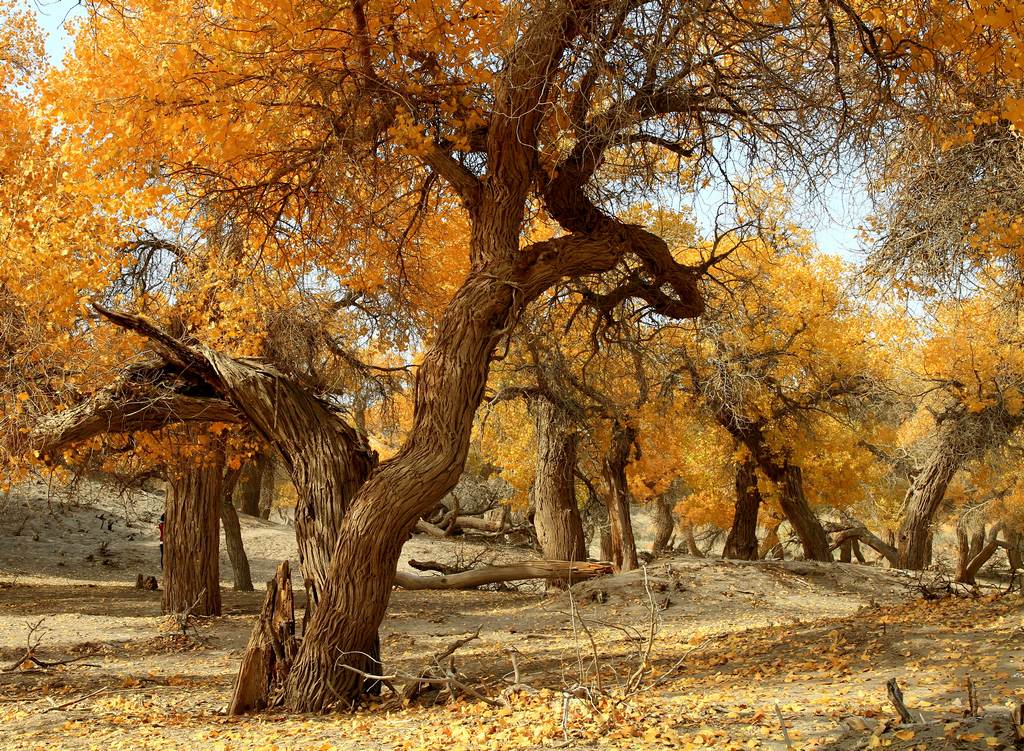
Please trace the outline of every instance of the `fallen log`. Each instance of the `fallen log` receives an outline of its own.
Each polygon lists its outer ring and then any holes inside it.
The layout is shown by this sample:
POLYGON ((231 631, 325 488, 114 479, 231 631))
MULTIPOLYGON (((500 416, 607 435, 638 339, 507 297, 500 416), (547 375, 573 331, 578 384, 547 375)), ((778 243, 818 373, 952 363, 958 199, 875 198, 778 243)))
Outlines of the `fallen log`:
POLYGON ((837 531, 834 536, 830 550, 834 550, 847 541, 857 541, 871 548, 881 555, 894 568, 898 568, 898 553, 895 547, 888 544, 871 532, 863 524, 837 531))
POLYGON ((610 563, 604 562, 530 561, 523 561, 510 564, 484 567, 454 574, 438 576, 423 576, 402 572, 396 574, 395 585, 410 590, 437 590, 470 589, 484 585, 503 582, 533 579, 563 579, 575 582, 610 574, 613 570, 610 563))

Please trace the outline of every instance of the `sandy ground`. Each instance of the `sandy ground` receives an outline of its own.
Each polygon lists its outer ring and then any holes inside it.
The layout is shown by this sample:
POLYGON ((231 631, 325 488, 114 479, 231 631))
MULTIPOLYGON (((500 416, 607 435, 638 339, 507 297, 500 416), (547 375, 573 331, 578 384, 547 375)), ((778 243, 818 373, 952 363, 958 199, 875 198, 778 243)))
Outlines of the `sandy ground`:
MULTIPOLYGON (((136 573, 157 574, 156 525, 163 498, 144 493, 127 500, 96 486, 76 489, 77 505, 39 485, 0 503, 0 669, 22 656, 30 627, 38 623, 43 659, 85 658, 81 662, 40 672, 0 672, 0 749, 239 748, 315 749, 620 747, 625 748, 1010 748, 1010 729, 995 707, 1024 698, 1024 613, 1018 596, 925 600, 916 599, 915 577, 870 566, 733 562, 677 556, 656 561, 644 571, 582 583, 569 592, 394 592, 381 643, 388 668, 416 672, 430 655, 480 628, 480 638, 458 651, 458 666, 494 697, 508 684, 513 649, 525 683, 538 690, 510 695, 508 707, 496 708, 469 700, 401 709, 383 705, 356 713, 321 717, 269 713, 249 718, 227 718, 223 713, 246 638, 263 594, 231 592, 229 561, 221 559, 225 615, 201 623, 202 646, 180 635, 160 612, 160 593, 133 589, 136 573), (884 685, 896 677, 921 725, 894 727, 884 685), (966 676, 973 677, 981 703, 993 707, 984 721, 963 717, 966 676), (644 665, 639 690, 629 692, 630 677, 644 665)), ((242 518, 243 534, 256 582, 267 580, 282 557, 296 560, 294 530, 285 522, 242 518)), ((522 552, 415 536, 403 552, 403 568, 408 558, 522 557, 522 552)))

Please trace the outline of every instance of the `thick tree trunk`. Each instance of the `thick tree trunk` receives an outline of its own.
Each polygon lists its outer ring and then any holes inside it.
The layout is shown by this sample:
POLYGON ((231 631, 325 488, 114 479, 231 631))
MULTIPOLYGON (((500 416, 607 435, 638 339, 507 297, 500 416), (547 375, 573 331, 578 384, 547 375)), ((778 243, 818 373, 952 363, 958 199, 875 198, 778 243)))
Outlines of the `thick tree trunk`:
POLYGON ((900 569, 923 570, 928 563, 932 522, 943 500, 948 486, 959 466, 954 454, 946 449, 943 441, 919 473, 915 476, 906 496, 904 514, 897 537, 900 569))
POLYGON ((219 530, 218 523, 222 498, 223 452, 215 452, 214 462, 203 465, 194 464, 194 458, 186 458, 168 471, 168 491, 166 500, 164 544, 164 573, 162 607, 163 613, 178 613, 190 609, 195 615, 221 615, 221 597, 219 585, 219 530))
POLYGON ((659 555, 670 549, 672 538, 675 528, 675 520, 672 503, 663 493, 653 500, 654 508, 653 520, 654 524, 654 539, 652 545, 652 551, 653 555, 659 555))
POLYGON ((224 475, 221 497, 220 512, 225 538, 225 544, 232 567, 234 582, 234 590, 239 591, 254 591, 249 564, 243 544, 238 516, 232 501, 232 492, 238 481, 240 474, 240 470, 228 470, 224 475))
POLYGON ((263 481, 265 458, 265 449, 259 452, 245 463, 242 468, 240 477, 234 493, 235 506, 239 512, 255 517, 259 515, 259 503, 263 481))
MULTIPOLYGON (((547 399, 537 398, 533 402, 537 441, 537 464, 533 495, 535 507, 533 520, 544 559, 565 561, 586 561, 587 555, 583 527, 576 496, 575 475, 577 443, 577 433, 568 415, 547 399)), ((552 581, 553 586, 561 586, 566 582, 557 579, 552 581)))
POLYGON ((627 484, 626 469, 635 437, 635 429, 615 422, 609 447, 604 459, 603 468, 604 477, 607 487, 606 501, 611 539, 611 559, 616 571, 620 572, 633 570, 639 567, 630 513, 630 495, 627 484))
POLYGON ((779 500, 782 510, 801 542, 805 559, 818 561, 831 562, 832 558, 827 534, 806 499, 800 467, 788 464, 782 469, 779 487, 780 493, 779 500))
POLYGON ((737 463, 735 484, 736 492, 736 499, 734 517, 723 551, 723 557, 742 560, 756 560, 758 556, 757 526, 759 509, 762 499, 758 486, 756 467, 753 461, 745 460, 737 463))

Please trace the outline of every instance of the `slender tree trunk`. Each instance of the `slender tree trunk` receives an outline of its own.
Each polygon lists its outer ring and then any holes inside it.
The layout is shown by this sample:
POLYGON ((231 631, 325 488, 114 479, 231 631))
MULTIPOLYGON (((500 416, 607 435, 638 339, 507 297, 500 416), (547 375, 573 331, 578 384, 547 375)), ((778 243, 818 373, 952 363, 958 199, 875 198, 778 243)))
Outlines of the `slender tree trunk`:
POLYGON ((840 543, 840 562, 845 563, 851 563, 853 556, 853 546, 854 540, 848 539, 840 543))
POLYGON ((268 453, 264 458, 258 507, 258 515, 265 520, 269 520, 276 496, 277 462, 272 453, 268 453))
POLYGON ((652 551, 653 555, 659 555, 669 550, 675 527, 675 520, 672 503, 664 493, 653 500, 654 508, 654 539, 652 545, 652 551))
POLYGON ((939 446, 919 473, 915 476, 906 496, 904 514, 897 537, 900 569, 923 570, 928 562, 932 522, 943 500, 949 483, 958 469, 958 463, 952 453, 946 449, 944 441, 939 446))
POLYGON ((691 524, 685 527, 684 531, 687 550, 689 555, 700 558, 704 558, 705 554, 701 549, 696 540, 694 534, 693 525, 691 524))
POLYGON ((222 500, 223 452, 215 452, 221 458, 208 465, 197 465, 188 457, 168 472, 168 492, 166 500, 164 546, 164 574, 162 607, 163 613, 178 613, 190 608, 195 615, 221 615, 221 597, 219 585, 219 512, 222 500))
POLYGON ((611 559, 616 571, 630 571, 639 567, 630 514, 630 496, 627 483, 626 468, 629 462, 629 456, 635 437, 635 429, 615 422, 610 445, 604 459, 603 470, 607 488, 606 502, 608 513, 611 542, 611 559))
POLYGON ((1012 574, 1024 570, 1024 537, 1018 529, 1013 529, 1007 528, 1006 533, 1006 548, 1008 563, 1012 574))
POLYGON ((780 495, 780 506, 801 542, 805 559, 810 560, 830 562, 832 558, 827 534, 806 499, 800 467, 787 464, 781 472, 780 495))
POLYGON ((240 470, 229 470, 225 474, 222 487, 220 509, 221 521, 224 529, 225 543, 231 564, 234 578, 234 590, 239 591, 254 591, 249 564, 243 544, 238 516, 231 499, 233 490, 238 481, 240 474, 240 470))
POLYGON ((765 535, 758 550, 758 558, 763 560, 767 558, 776 547, 781 547, 778 532, 782 522, 780 521, 774 521, 768 527, 765 535))
POLYGON ((984 524, 973 530, 968 530, 965 524, 961 523, 957 525, 958 550, 958 562, 956 576, 956 582, 975 585, 977 573, 994 555, 1000 544, 999 535, 1003 528, 1003 524, 995 524, 988 530, 987 535, 984 524))
MULTIPOLYGON (((587 555, 582 522, 576 497, 575 473, 577 445, 577 433, 568 415, 547 399, 540 398, 533 400, 537 442, 537 464, 533 495, 535 505, 534 524, 543 555, 547 560, 586 561, 587 555)), ((563 586, 565 582, 553 579, 552 586, 563 586)))
POLYGON ((241 475, 234 492, 235 506, 239 512, 255 517, 259 515, 259 504, 264 471, 265 449, 263 449, 245 463, 241 470, 241 475))
POLYGON ((735 484, 736 492, 736 499, 734 517, 723 551, 723 558, 746 560, 756 560, 758 556, 758 543, 756 534, 759 510, 762 498, 758 488, 756 467, 753 461, 745 460, 737 463, 735 484))

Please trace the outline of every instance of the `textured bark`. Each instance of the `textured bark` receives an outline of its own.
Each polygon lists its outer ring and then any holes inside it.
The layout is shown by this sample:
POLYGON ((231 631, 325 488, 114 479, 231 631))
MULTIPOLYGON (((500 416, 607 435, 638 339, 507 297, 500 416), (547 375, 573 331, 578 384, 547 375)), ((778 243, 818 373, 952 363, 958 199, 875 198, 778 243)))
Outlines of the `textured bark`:
POLYGON ((627 482, 626 471, 635 438, 635 429, 615 422, 613 426, 611 441, 603 462, 603 473, 607 488, 605 499, 608 512, 609 526, 611 541, 611 560, 617 572, 634 570, 639 567, 630 513, 630 495, 627 482))
POLYGON ((219 586, 219 518, 222 499, 223 454, 218 452, 221 461, 199 466, 187 458, 169 470, 164 539, 164 573, 162 607, 163 613, 179 613, 191 608, 191 612, 197 615, 221 615, 221 598, 219 586))
POLYGON ((285 561, 279 565, 275 578, 267 581, 267 592, 262 610, 254 626, 241 663, 228 713, 234 715, 261 710, 273 704, 279 696, 293 660, 298 649, 295 634, 294 602, 289 564, 285 561))
POLYGON ((235 504, 239 512, 255 517, 259 515, 259 503, 266 462, 265 451, 260 451, 245 463, 241 471, 241 476, 235 491, 235 504))
POLYGON ((670 500, 663 494, 654 499, 654 539, 652 545, 652 554, 659 555, 670 549, 672 539, 675 527, 675 518, 673 512, 673 506, 670 500))
POLYGON ((935 450, 919 473, 915 476, 907 493, 904 514, 897 537, 898 561, 900 569, 923 570, 928 564, 932 522, 945 496, 948 485, 960 466, 954 456, 941 441, 939 447, 935 450))
POLYGON ((756 560, 758 556, 757 528, 759 511, 762 499, 758 486, 756 467, 752 460, 747 459, 737 463, 735 484, 736 498, 734 518, 724 546, 723 557, 741 560, 756 560))
POLYGON ((220 514, 224 532, 225 544, 232 567, 234 582, 234 590, 239 591, 254 591, 248 559, 244 549, 238 516, 232 501, 232 490, 237 486, 240 470, 229 470, 224 475, 221 495, 220 514))
POLYGON ((853 544, 854 540, 848 538, 839 544, 840 556, 840 562, 845 563, 851 563, 853 556, 853 544))
MULTIPOLYGON (((575 476, 577 445, 577 433, 569 418, 563 411, 546 399, 538 398, 532 402, 535 421, 537 441, 537 456, 536 477, 533 489, 534 509, 533 521, 544 559, 560 561, 586 561, 587 555, 583 527, 576 496, 575 476)), ((566 584, 563 580, 553 579, 552 584, 557 587, 566 584)))
POLYGON ((58 458, 65 448, 100 434, 155 431, 177 423, 238 422, 241 416, 231 405, 220 398, 196 396, 182 393, 178 383, 156 385, 150 380, 160 368, 152 367, 129 372, 122 381, 100 391, 81 403, 41 421, 32 431, 30 438, 33 447, 44 458, 58 458))
POLYGON ((804 492, 802 473, 798 466, 787 464, 781 471, 780 493, 779 502, 783 512, 800 540, 805 559, 826 562, 833 561, 827 535, 819 520, 807 501, 804 492))

